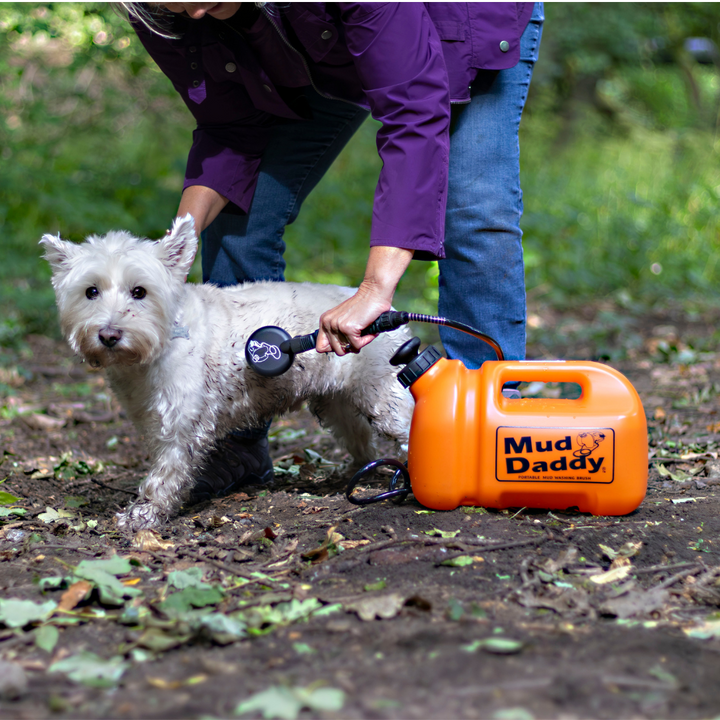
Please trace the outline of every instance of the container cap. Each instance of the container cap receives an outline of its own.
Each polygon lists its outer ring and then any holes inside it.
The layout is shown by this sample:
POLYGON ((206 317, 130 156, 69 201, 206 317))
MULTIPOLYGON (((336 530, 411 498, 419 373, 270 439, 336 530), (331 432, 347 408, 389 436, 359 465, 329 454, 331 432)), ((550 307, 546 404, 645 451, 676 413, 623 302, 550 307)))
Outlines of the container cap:
POLYGON ((406 389, 414 382, 442 357, 441 353, 433 346, 429 346, 398 373, 397 379, 406 389))

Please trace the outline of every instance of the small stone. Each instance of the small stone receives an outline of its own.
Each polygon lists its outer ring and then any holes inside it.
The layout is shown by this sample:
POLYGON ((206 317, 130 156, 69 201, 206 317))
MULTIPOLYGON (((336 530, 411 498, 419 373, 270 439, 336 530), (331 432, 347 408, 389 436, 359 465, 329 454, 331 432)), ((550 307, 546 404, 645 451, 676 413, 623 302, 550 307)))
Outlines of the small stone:
POLYGON ((0 699, 7 700, 17 700, 27 693, 28 687, 28 680, 25 672, 22 667, 14 663, 4 661, 0 661, 0 699))

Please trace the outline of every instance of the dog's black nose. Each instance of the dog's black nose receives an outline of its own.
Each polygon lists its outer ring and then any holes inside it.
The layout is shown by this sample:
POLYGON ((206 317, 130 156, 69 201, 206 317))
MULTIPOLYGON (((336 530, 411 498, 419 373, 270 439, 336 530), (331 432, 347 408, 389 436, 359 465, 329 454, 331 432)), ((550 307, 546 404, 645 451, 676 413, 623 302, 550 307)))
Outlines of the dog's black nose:
POLYGON ((111 348, 115 346, 120 340, 122 336, 122 331, 116 328, 105 328, 99 332, 99 339, 104 346, 111 348))

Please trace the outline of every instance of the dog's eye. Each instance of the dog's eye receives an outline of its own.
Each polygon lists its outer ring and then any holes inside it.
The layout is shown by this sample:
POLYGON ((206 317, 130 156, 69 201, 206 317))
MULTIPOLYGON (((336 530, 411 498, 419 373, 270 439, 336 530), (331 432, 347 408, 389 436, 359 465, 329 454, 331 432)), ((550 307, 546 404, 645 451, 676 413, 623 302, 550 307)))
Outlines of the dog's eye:
POLYGON ((92 300, 96 299, 99 295, 99 292, 97 288, 93 286, 86 289, 85 294, 87 298, 87 299, 92 300))
POLYGON ((139 286, 134 288, 131 292, 132 297, 135 299, 143 299, 147 294, 146 290, 142 287, 139 286))

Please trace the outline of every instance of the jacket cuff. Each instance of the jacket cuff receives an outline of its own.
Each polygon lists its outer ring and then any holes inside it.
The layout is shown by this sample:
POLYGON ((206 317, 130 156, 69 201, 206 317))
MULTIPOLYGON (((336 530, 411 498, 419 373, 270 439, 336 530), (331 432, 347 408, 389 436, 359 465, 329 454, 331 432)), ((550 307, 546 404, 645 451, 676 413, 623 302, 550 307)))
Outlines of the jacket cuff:
POLYGON ((261 158, 252 156, 218 143, 204 131, 196 130, 193 134, 193 143, 188 158, 183 189, 191 186, 200 185, 211 188, 225 197, 245 213, 249 211, 256 185, 261 158))

